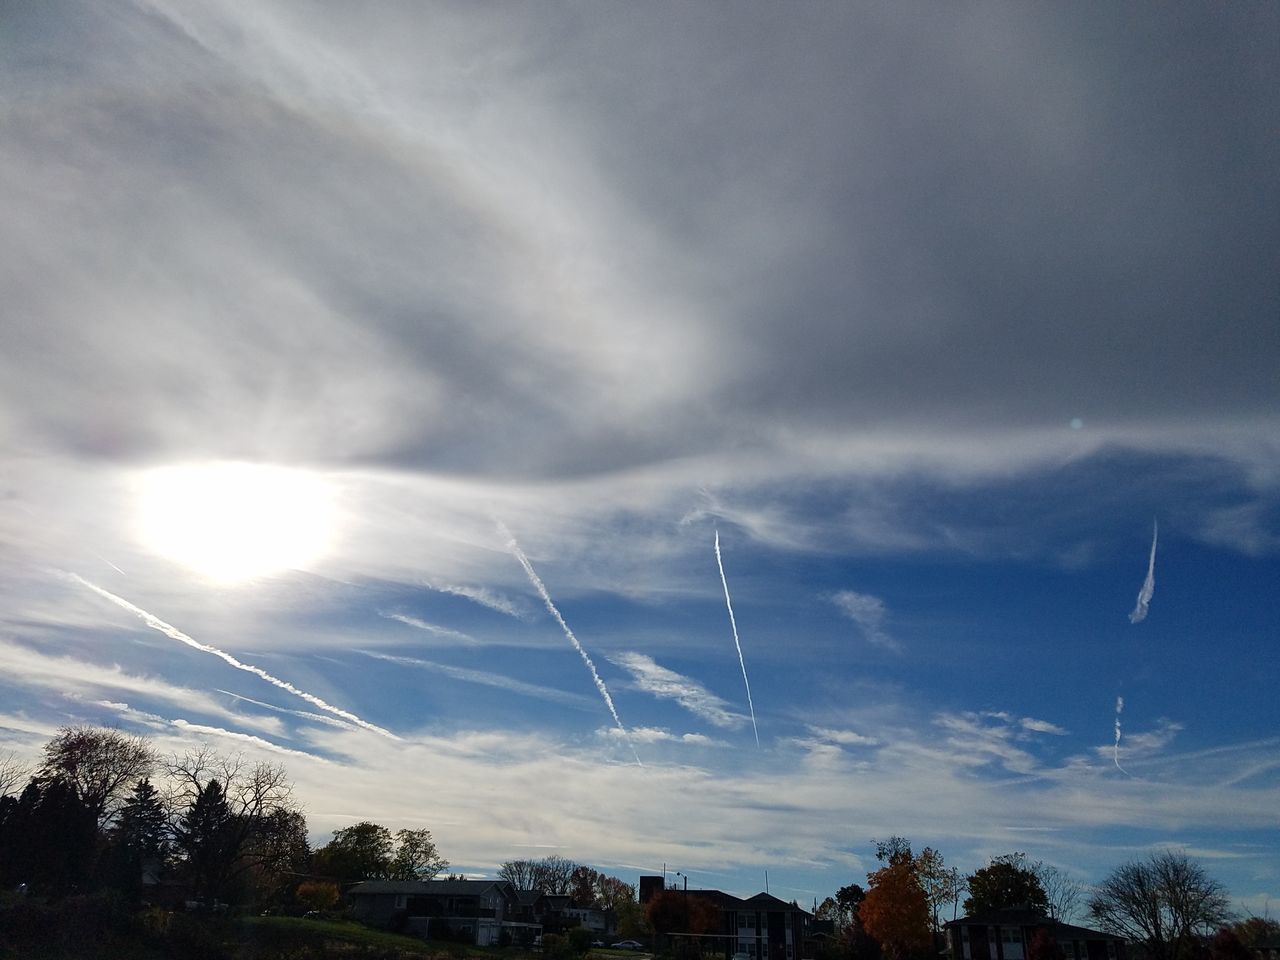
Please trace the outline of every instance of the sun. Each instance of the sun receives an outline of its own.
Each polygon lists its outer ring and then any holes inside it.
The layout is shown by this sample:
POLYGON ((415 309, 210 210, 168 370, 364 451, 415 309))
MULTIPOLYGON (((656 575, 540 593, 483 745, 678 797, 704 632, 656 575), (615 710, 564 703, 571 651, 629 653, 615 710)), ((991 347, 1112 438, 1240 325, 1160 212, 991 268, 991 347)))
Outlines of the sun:
POLYGON ((138 530, 141 539, 151 551, 183 564, 212 581, 233 584, 312 565, 327 552, 335 532, 335 493, 333 485, 309 471, 240 461, 164 467, 150 470, 141 475, 138 486, 138 530))

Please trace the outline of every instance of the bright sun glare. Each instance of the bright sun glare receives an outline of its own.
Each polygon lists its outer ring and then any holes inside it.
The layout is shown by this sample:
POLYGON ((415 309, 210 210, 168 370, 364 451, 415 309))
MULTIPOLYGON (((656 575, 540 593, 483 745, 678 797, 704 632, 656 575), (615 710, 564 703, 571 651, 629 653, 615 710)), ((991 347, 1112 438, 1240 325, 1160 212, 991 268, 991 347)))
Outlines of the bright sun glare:
POLYGON ((139 491, 139 530, 141 538, 152 551, 188 566, 211 580, 231 584, 313 564, 326 552, 335 531, 334 487, 309 471, 257 464, 229 462, 157 468, 142 476, 139 491))

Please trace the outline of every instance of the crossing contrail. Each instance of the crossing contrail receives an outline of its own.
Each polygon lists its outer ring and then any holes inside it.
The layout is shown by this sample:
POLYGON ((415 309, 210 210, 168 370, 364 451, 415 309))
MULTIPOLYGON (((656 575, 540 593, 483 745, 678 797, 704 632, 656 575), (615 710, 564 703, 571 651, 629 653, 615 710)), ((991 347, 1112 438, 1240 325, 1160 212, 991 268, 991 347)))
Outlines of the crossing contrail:
POLYGON ((1119 751, 1122 732, 1120 717, 1124 707, 1124 702, 1123 697, 1118 696, 1116 701, 1114 729, 1115 733, 1115 738, 1113 750, 1113 760, 1116 767, 1118 769, 1127 776, 1129 775, 1119 762, 1119 751))
POLYGON ((506 545, 520 563, 529 579, 540 595, 547 609, 558 623, 569 640, 584 662, 617 727, 627 741, 633 752, 637 765, 643 766, 628 731, 621 721, 607 687, 598 672, 593 662, 554 604, 544 584, 535 571, 514 537, 504 524, 498 521, 499 532, 507 539, 506 545))
POLYGON ((740 643, 729 591, 722 561, 718 529, 715 533, 715 554, 724 591, 728 613, 742 671, 755 738, 758 748, 760 743, 748 677, 740 643))
POLYGON ((66 573, 69 578, 137 616, 148 626, 171 638, 196 649, 216 656, 236 668, 252 674, 332 714, 370 731, 394 740, 401 740, 398 736, 383 728, 362 719, 354 714, 330 704, 315 695, 306 692, 256 666, 241 662, 233 656, 215 647, 199 642, 175 627, 126 600, 90 582, 74 573, 66 573))
POLYGON ((1154 590, 1154 567, 1156 555, 1158 532, 1158 522, 1153 519, 1153 538, 1150 553, 1148 571, 1143 584, 1139 592, 1134 610, 1129 615, 1129 621, 1135 624, 1145 619, 1154 590))

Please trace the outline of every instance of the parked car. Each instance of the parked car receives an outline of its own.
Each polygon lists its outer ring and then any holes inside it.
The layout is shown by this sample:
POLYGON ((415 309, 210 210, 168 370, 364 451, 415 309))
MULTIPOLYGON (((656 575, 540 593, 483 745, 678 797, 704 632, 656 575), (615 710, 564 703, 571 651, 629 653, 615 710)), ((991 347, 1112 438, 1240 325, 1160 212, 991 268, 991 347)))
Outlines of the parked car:
POLYGON ((612 944, 613 948, 617 949, 640 950, 644 948, 644 945, 637 941, 633 940, 623 940, 612 944))

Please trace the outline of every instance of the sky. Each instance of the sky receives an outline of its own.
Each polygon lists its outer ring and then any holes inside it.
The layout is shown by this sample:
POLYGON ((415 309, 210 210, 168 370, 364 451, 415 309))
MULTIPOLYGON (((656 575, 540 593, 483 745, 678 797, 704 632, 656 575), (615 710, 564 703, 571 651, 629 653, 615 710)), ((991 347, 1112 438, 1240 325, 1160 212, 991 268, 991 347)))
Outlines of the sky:
POLYGON ((419 4, 123 0, 0 5, 0 748, 31 758, 62 724, 101 724, 146 734, 165 755, 201 745, 285 764, 316 844, 358 820, 429 829, 456 871, 492 877, 503 860, 559 854, 624 878, 680 870, 698 887, 776 894, 808 906, 875 868, 871 840, 901 834, 967 872, 1014 850, 1055 865, 1085 885, 1153 849, 1186 850, 1256 915, 1280 899, 1280 589, 1280 52, 1280 7, 1269 4, 419 4))

